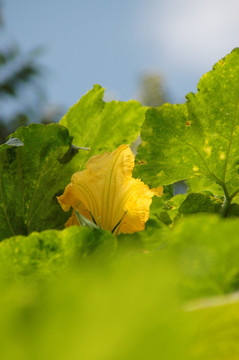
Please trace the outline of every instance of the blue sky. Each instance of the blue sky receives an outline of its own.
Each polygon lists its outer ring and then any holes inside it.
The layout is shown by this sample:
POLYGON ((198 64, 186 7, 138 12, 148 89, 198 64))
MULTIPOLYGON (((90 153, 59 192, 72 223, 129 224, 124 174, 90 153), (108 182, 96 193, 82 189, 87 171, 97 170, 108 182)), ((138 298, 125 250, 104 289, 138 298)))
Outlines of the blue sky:
POLYGON ((239 44, 239 0, 231 0, 106 0, 5 0, 3 8, 7 34, 9 40, 17 41, 23 50, 27 51, 39 45, 44 47, 45 51, 41 58, 41 63, 49 69, 45 82, 49 102, 53 104, 62 104, 68 108, 74 103, 96 83, 106 88, 107 97, 123 100, 136 99, 140 75, 145 71, 154 70, 162 73, 173 102, 183 102, 186 94, 191 91, 196 91, 196 86, 202 74, 210 70, 213 64, 239 44))

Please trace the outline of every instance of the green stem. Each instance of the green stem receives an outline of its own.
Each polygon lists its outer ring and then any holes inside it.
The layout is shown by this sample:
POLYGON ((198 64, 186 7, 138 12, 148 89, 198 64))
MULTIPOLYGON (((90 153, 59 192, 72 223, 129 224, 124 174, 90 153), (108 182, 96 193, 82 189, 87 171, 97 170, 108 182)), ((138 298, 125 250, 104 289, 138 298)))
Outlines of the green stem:
POLYGON ((230 197, 225 196, 224 202, 221 210, 221 216, 223 217, 227 217, 230 209, 231 201, 230 197))
POLYGON ((221 216, 223 217, 227 217, 229 212, 232 199, 229 194, 227 188, 225 184, 223 183, 222 185, 224 193, 225 194, 224 201, 221 211, 221 216))

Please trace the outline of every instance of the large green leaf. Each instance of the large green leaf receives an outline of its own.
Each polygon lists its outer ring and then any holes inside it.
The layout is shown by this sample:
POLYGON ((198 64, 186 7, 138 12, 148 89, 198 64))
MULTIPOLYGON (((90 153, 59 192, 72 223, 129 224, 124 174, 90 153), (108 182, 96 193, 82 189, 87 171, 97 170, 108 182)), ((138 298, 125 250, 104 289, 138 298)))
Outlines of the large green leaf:
POLYGON ((180 180, 187 179, 197 176, 206 177, 218 184, 222 187, 227 197, 233 197, 239 190, 239 176, 238 172, 239 160, 239 57, 239 49, 235 49, 228 55, 214 66, 213 70, 203 76, 198 85, 198 90, 197 94, 189 93, 185 104, 175 105, 166 104, 162 107, 149 109, 146 114, 146 119, 141 132, 142 143, 138 150, 136 175, 140 177, 147 183, 154 186, 161 184, 169 184, 180 180))
POLYGON ((56 195, 62 193, 66 185, 69 181, 73 170, 68 163, 77 150, 71 144, 72 138, 69 134, 67 129, 62 126, 56 124, 48 125, 34 124, 26 128, 19 128, 13 135, 16 140, 11 139, 0 147, 0 240, 18 234, 28 234, 34 231, 40 231, 49 228, 61 228, 69 215, 63 212, 57 202, 56 195))
POLYGON ((146 108, 141 106, 138 102, 132 100, 127 102, 113 101, 107 103, 103 101, 104 89, 98 85, 96 85, 72 107, 69 110, 65 116, 61 119, 60 124, 68 128, 70 134, 74 136, 74 144, 78 146, 86 146, 91 148, 91 152, 83 154, 79 161, 79 167, 84 165, 88 158, 93 155, 115 150, 120 144, 130 144, 136 139, 140 132, 140 128, 144 120, 146 108))
MULTIPOLYGON (((162 260, 157 260, 142 253, 115 261, 86 262, 86 266, 74 266, 70 269, 64 268, 54 276, 56 257, 50 263, 51 253, 46 274, 39 282, 33 281, 34 277, 21 277, 20 281, 4 280, 0 274, 0 326, 1 358, 9 360, 17 359, 22 360, 64 359, 74 360, 78 359, 97 360, 101 359, 128 360, 162 359, 167 360, 189 360, 187 342, 185 338, 187 331, 182 313, 178 306, 178 299, 176 291, 176 273, 162 260)), ((45 249, 48 243, 43 243, 43 252, 49 254, 50 250, 45 249)), ((36 267, 41 266, 40 260, 36 262, 36 267)), ((77 237, 73 242, 77 246, 77 237)), ((78 243, 80 250, 81 236, 78 243)), ((9 256, 16 256, 13 251, 9 256)), ((43 258, 45 263, 46 257, 44 253, 43 258)))

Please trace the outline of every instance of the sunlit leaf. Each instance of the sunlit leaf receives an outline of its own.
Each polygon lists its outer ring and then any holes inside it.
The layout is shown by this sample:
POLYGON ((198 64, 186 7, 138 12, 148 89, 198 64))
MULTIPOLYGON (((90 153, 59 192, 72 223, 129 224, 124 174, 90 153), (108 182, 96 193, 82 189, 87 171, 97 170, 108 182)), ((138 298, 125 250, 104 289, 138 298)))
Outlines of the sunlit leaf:
POLYGON ((138 150, 136 175, 152 186, 160 184, 167 184, 197 176, 208 178, 222 187, 226 195, 232 198, 239 190, 239 176, 238 172, 239 156, 238 150, 239 146, 239 49, 235 49, 228 55, 214 66, 213 70, 203 76, 198 85, 198 90, 196 94, 191 93, 187 95, 187 100, 186 104, 174 105, 166 104, 159 108, 148 109, 141 134, 142 142, 138 150))
POLYGON ((69 110, 65 116, 61 119, 60 124, 68 128, 69 132, 74 138, 73 143, 78 146, 84 146, 92 148, 89 153, 84 153, 79 162, 79 167, 84 166, 88 158, 96 154, 100 154, 107 151, 112 151, 122 144, 130 144, 136 139, 140 132, 140 128, 144 120, 146 108, 141 106, 138 102, 132 100, 127 102, 113 101, 107 103, 103 101, 104 89, 98 85, 96 85, 72 107, 69 110))

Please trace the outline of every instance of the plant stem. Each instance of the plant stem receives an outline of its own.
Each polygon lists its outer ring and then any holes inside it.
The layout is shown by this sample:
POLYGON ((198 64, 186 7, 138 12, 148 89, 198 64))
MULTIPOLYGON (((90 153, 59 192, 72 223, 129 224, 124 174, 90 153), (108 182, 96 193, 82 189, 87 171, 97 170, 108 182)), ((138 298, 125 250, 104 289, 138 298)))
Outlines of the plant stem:
POLYGON ((221 185, 223 189, 225 197, 224 196, 224 201, 221 211, 221 216, 223 217, 227 217, 229 212, 232 199, 229 194, 226 186, 223 182, 222 185, 221 185))
POLYGON ((226 196, 225 196, 223 205, 221 211, 221 216, 223 217, 227 217, 230 209, 231 201, 230 197, 226 196))

